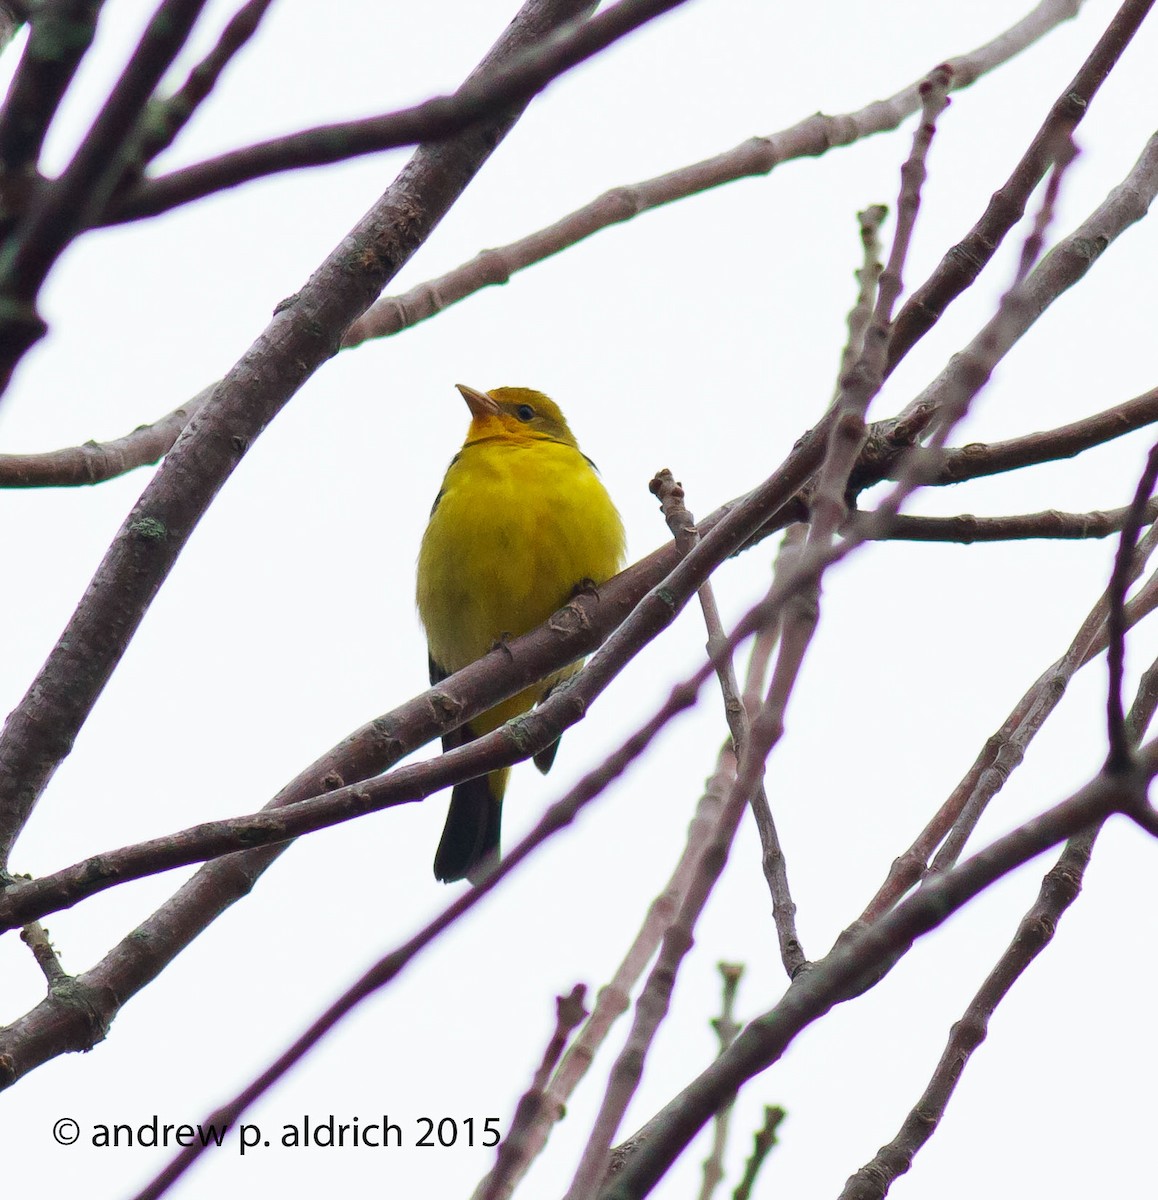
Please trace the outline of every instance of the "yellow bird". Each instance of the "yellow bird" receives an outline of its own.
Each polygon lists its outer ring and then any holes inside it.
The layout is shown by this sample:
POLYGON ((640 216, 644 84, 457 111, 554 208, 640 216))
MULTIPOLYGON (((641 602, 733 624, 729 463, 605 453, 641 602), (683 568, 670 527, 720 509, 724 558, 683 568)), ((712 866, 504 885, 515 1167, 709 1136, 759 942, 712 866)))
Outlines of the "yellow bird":
MULTIPOLYGON (((546 621, 586 583, 601 584, 623 568, 625 537, 621 519, 590 461, 582 453, 558 406, 541 392, 508 386, 485 393, 457 384, 472 416, 466 440, 448 467, 421 544, 417 573, 417 606, 428 640, 430 676, 432 685, 486 654, 498 641, 525 633, 546 621)), ((455 786, 434 865, 435 877, 445 882, 479 878, 481 868, 499 854, 501 809, 509 767, 455 786)), ((444 751, 486 734, 529 709, 563 679, 580 669, 576 662, 497 706, 443 739, 444 751)), ((533 757, 541 772, 550 769, 557 743, 533 757)))

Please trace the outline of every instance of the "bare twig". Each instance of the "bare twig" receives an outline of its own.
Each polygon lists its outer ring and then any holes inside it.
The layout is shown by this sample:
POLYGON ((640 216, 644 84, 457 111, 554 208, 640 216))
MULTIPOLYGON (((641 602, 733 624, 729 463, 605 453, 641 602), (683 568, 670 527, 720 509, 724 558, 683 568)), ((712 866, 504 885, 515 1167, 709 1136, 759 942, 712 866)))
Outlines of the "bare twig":
POLYGON ((1154 0, 1126 0, 1072 81, 1060 92, 1044 122, 1006 183, 994 194, 986 210, 969 234, 946 254, 929 280, 914 292, 897 317, 889 350, 888 372, 935 323, 951 302, 975 280, 1006 236, 1023 215, 1030 196, 1051 165, 1059 139, 1070 140, 1091 102, 1153 5, 1154 0))
POLYGON ((886 206, 878 204, 870 206, 857 214, 862 248, 862 266, 854 273, 858 283, 857 299, 847 318, 848 337, 842 352, 837 384, 837 396, 842 382, 851 372, 863 354, 865 337, 875 307, 879 280, 884 268, 881 258, 880 228, 889 213, 886 206))
MULTIPOLYGON (((994 517, 978 517, 967 513, 949 517, 895 516, 884 530, 874 521, 864 522, 861 514, 852 514, 848 528, 855 530, 864 526, 870 539, 969 543, 1031 539, 1095 539, 1107 537, 1122 530, 1132 510, 1131 505, 1118 509, 1080 513, 1069 513, 1050 510, 1037 513, 994 517)), ((1152 502, 1145 508, 1145 518, 1149 523, 1158 518, 1158 503, 1152 502)))
MULTIPOLYGON (((933 866, 942 871, 955 863, 982 813, 1024 757, 1026 747, 1058 704, 1075 672, 1091 660, 1092 652, 1104 627, 1108 608, 1108 597, 1104 591, 1090 610, 1063 656, 1040 676, 1019 701, 1000 728, 987 741, 975 762, 909 849, 893 862, 885 882, 863 912, 859 923, 870 923, 891 907, 920 878, 938 845, 945 842, 933 866)), ((1158 530, 1152 529, 1134 557, 1134 579, 1140 574, 1149 555, 1158 547, 1158 530)))
POLYGON ((548 1104, 546 1089, 573 1032, 589 1015, 583 1005, 585 990, 584 985, 577 985, 569 996, 556 998, 556 1027, 529 1088, 519 1100, 509 1129, 498 1145, 495 1165, 478 1192, 479 1200, 496 1200, 508 1194, 513 1175, 526 1155, 528 1137, 541 1120, 541 1115, 548 1104))
POLYGON ((512 104, 522 108, 554 79, 685 0, 620 0, 602 13, 567 28, 515 59, 469 80, 452 96, 437 97, 414 107, 378 117, 329 125, 254 144, 144 182, 115 202, 105 220, 110 223, 153 216, 201 198, 274 173, 342 161, 364 154, 446 138, 485 120, 493 120, 512 104))
MULTIPOLYGON (((551 256, 589 236, 665 204, 741 178, 764 175, 785 161, 819 155, 877 133, 895 129, 920 108, 919 80, 884 100, 876 101, 855 112, 831 116, 816 113, 783 131, 747 140, 734 149, 646 181, 617 187, 554 224, 505 247, 482 251, 474 260, 447 274, 421 284, 404 294, 382 299, 348 329, 343 345, 352 346, 370 338, 389 336, 430 317, 482 288, 507 283, 514 273, 551 256)), ((1079 11, 1081 0, 1043 0, 1011 28, 975 51, 949 59, 954 89, 967 87, 981 76, 1007 61, 1079 11)))
MULTIPOLYGON (((849 1179, 839 1200, 881 1200, 897 1177, 908 1171, 916 1154, 933 1135, 972 1053, 987 1036, 989 1022, 998 1004, 1054 936, 1059 921, 1078 896, 1094 843, 1103 825, 1099 822, 1071 837, 1057 863, 1044 877, 1036 902, 1023 917, 1013 939, 958 1022, 953 1025, 946 1047, 922 1096, 908 1114, 896 1136, 849 1179)), ((1158 705, 1158 660, 1145 673, 1127 723, 1127 734, 1133 746, 1140 740, 1158 705)))
POLYGON ((1053 937, 1058 920, 1076 899, 1095 836, 1101 824, 1072 836, 1055 866, 1045 876, 1036 902, 1021 920, 1013 940, 961 1017, 953 1026, 942 1055, 923 1094, 907 1116, 895 1138, 848 1180, 838 1200, 882 1200, 892 1182, 911 1167, 913 1158, 934 1133, 972 1053, 986 1037, 990 1018, 999 1002, 1053 937))
POLYGON ((30 949, 47 982, 50 991, 66 983, 70 978, 61 964, 55 949, 52 945, 47 932, 39 921, 32 921, 21 930, 21 939, 30 949))
MULTIPOLYGON (((762 844, 762 863, 773 903, 773 914, 783 965, 790 978, 803 965, 805 956, 796 928, 795 918, 796 908, 790 893, 786 863, 762 779, 752 788, 751 805, 762 844)), ((749 712, 740 696, 731 655, 725 648, 726 637, 712 587, 708 580, 698 592, 708 634, 707 649, 714 663, 724 701, 725 714, 736 755, 741 757, 749 735, 749 712)), ((687 554, 698 541, 698 534, 689 511, 683 506, 684 491, 665 468, 651 482, 651 490, 660 499, 665 518, 682 553, 687 554)), ((763 678, 763 665, 754 659, 751 666, 757 680, 763 678)))
POLYGON ((742 1178, 733 1194, 733 1200, 750 1200, 752 1189, 760 1169, 777 1142, 776 1132, 786 1116, 785 1110, 778 1106, 765 1106, 763 1126, 754 1135, 753 1152, 746 1163, 742 1178))
MULTIPOLYGON (((509 113, 497 127, 475 127, 455 139, 420 148, 392 186, 290 302, 280 306, 271 323, 221 383, 150 482, 114 540, 71 621, 0 737, 0 866, 7 860, 13 841, 124 652, 141 619, 204 511, 248 448, 301 385, 334 351, 339 334, 375 293, 403 265, 458 196, 519 115, 509 113)), ((539 16, 512 24, 482 69, 534 39, 542 29, 539 16)), ((534 0, 525 11, 573 14, 587 0, 534 0)))
POLYGON ((132 169, 134 176, 148 163, 169 147, 202 103, 213 91, 227 67, 255 34, 273 0, 247 0, 228 22, 210 53, 191 70, 184 84, 168 98, 154 101, 150 107, 148 123, 138 145, 132 169))
POLYGON ((949 484, 1075 456, 1091 448, 1147 426, 1158 420, 1158 387, 1095 415, 1056 429, 1032 434, 998 443, 975 444, 945 449, 934 485, 949 484))
MULTIPOLYGON (((761 844, 761 866, 772 899, 774 920, 782 964, 790 979, 807 964, 807 956, 800 939, 796 922, 797 909, 790 890, 786 861, 763 781, 752 792, 751 805, 761 844)), ((774 621, 759 629, 753 641, 743 698, 745 715, 750 722, 758 713, 762 704, 769 663, 780 636, 781 621, 774 621)), ((794 524, 786 530, 775 564, 775 571, 796 569, 808 529, 803 524, 794 524)))
POLYGON ((62 175, 47 186, 8 240, 0 274, 0 297, 4 305, 5 320, 0 324, 0 394, 6 389, 18 361, 43 334, 46 328, 36 309, 36 297, 54 262, 102 205, 123 174, 125 152, 145 108, 162 77, 184 45, 207 0, 162 0, 109 96, 62 175))
MULTIPOLYGON (((718 757, 716 769, 708 780, 687 833, 685 847, 671 877, 649 907, 642 926, 610 981, 599 990, 593 1012, 568 1050, 554 1077, 538 1123, 528 1132, 517 1163, 510 1166, 504 1188, 492 1200, 507 1200, 535 1157, 543 1150, 553 1126, 562 1116, 574 1090, 585 1075, 615 1022, 630 1006, 630 994, 659 945, 696 870, 704 845, 709 841, 712 827, 718 822, 728 790, 735 775, 735 756, 731 746, 725 746, 718 757)), ((476 1197, 480 1196, 486 1179, 476 1188, 476 1197)))
MULTIPOLYGON (((1091 263, 1087 247, 1079 241, 1087 228, 1105 219, 1122 221, 1119 231, 1144 216, 1149 202, 1136 206, 1134 194, 1127 199, 1120 184, 1076 232, 1060 242, 1034 267, 1044 243, 1045 233, 1052 220, 1062 179, 1077 152, 1070 141, 1053 148, 1056 160, 1030 231, 1025 239, 1012 286, 1003 295, 993 316, 961 352, 953 356, 945 370, 906 407, 897 423, 897 430, 906 429, 904 440, 915 441, 917 436, 931 433, 928 450, 907 453, 908 470, 898 472, 899 482, 888 499, 874 513, 884 528, 913 487, 937 476, 941 453, 953 428, 964 418, 974 398, 987 384, 998 364, 1045 309, 1038 303, 1043 287, 1051 299, 1086 273, 1091 263), (1067 251, 1074 251, 1080 245, 1083 262, 1075 274, 1059 287, 1055 274, 1067 251)), ((1143 173, 1158 192, 1158 135, 1153 136, 1130 175, 1143 173)))
POLYGON ((1137 577, 1134 570, 1135 544, 1147 514, 1148 502, 1158 479, 1158 444, 1150 452, 1123 528, 1108 591, 1108 610, 1106 620, 1108 644, 1108 668, 1107 727, 1109 748, 1106 769, 1111 772, 1127 770, 1131 757, 1130 743, 1122 704, 1126 623, 1125 602, 1131 579, 1137 577))
POLYGON ((567 1200, 579 1200, 594 1195, 606 1175, 611 1155, 611 1144, 639 1082, 646 1057, 661 1023, 666 1018, 678 971, 693 942, 693 930, 726 864, 730 847, 750 794, 733 784, 708 844, 704 848, 691 881, 672 922, 664 934, 658 957, 640 994, 628 1037, 612 1068, 604 1097, 567 1195, 567 1200))
MULTIPOLYGON (((744 969, 743 964, 721 962, 717 964, 722 980, 722 994, 721 1015, 711 1022, 719 1040, 721 1053, 727 1050, 738 1034, 741 1027, 735 1020, 735 998, 744 969)), ((724 1177, 724 1156, 733 1104, 727 1103, 715 1114, 712 1145, 708 1158, 703 1163, 703 1179, 698 1200, 709 1200, 724 1177)))
POLYGON ((123 437, 104 443, 89 441, 82 445, 51 452, 32 454, 0 454, 0 487, 52 487, 96 484, 121 475, 139 467, 156 463, 170 450, 183 429, 213 394, 217 385, 211 385, 187 402, 152 424, 139 427, 123 437))
POLYGON ((822 960, 797 976, 777 1006, 746 1026, 733 1045, 637 1132, 619 1171, 600 1194, 601 1200, 645 1196, 729 1095, 780 1058, 797 1034, 843 999, 863 989, 865 978, 874 978, 882 965, 895 962, 914 941, 938 926, 992 883, 1051 847, 1114 812, 1123 811, 1151 833, 1158 834, 1158 815, 1146 803, 1146 788, 1158 768, 1158 745, 1151 741, 1140 754, 1137 767, 1125 775, 1099 775, 1070 798, 1029 821, 901 902, 895 909, 840 943, 822 960))
POLYGON ((72 79, 94 36, 97 18, 105 0, 45 0, 32 14, 32 26, 27 44, 0 113, 0 168, 10 175, 28 171, 38 162, 47 130, 72 79))

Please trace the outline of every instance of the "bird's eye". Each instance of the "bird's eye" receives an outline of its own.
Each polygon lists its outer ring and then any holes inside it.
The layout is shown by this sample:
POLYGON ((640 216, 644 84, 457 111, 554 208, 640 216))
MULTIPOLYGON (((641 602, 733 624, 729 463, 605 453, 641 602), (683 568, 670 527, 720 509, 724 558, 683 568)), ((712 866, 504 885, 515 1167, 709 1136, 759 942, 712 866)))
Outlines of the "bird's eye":
POLYGON ((530 422, 535 416, 535 410, 530 404, 520 404, 516 410, 516 415, 521 422, 530 422))

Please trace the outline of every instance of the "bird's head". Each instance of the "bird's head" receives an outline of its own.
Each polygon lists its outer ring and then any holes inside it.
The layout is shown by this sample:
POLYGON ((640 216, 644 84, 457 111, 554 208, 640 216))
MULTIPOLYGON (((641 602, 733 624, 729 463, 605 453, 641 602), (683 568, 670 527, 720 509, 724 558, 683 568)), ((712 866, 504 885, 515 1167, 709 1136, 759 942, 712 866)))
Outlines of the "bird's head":
POLYGON ((523 387, 500 387, 485 393, 459 383, 458 389, 471 411, 472 419, 467 442, 498 436, 521 440, 548 439, 579 448, 558 405, 543 393, 523 387))

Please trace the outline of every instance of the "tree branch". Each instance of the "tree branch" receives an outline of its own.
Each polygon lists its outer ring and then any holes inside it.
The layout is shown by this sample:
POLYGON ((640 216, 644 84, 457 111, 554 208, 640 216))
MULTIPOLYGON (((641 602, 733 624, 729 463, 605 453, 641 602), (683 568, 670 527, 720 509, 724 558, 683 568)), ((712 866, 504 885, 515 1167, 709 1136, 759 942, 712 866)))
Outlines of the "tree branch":
POLYGON ((217 385, 213 384, 204 389, 193 398, 152 424, 141 426, 120 438, 104 443, 89 441, 82 445, 44 453, 22 454, 0 454, 0 488, 27 488, 93 485, 117 477, 142 466, 155 464, 171 449, 181 432, 212 396, 217 385))
MULTIPOLYGON (((547 840, 569 825, 579 813, 634 761, 674 713, 691 704, 695 695, 686 687, 676 687, 662 709, 593 770, 587 773, 563 798, 552 804, 531 832, 471 888, 462 894, 406 943, 381 959, 344 993, 265 1071, 210 1119, 215 1122, 232 1123, 291 1068, 317 1046, 324 1036, 361 1002, 390 983, 425 948, 481 900, 547 840)), ((138 1196, 136 1200, 157 1200, 206 1147, 196 1142, 180 1152, 138 1196)), ((94 1014, 114 1003, 108 983, 98 981, 102 964, 74 981, 70 993, 94 1014)), ((49 1014, 51 997, 26 1017, 18 1035, 43 1036, 45 1021, 74 1015, 70 1009, 49 1014)), ((0 1039, 0 1071, 12 1072, 17 1062, 10 1050, 20 1043, 10 1035, 7 1043, 0 1039)), ((696 860, 701 872, 704 855, 696 860)), ((64 1030, 55 1030, 58 1039, 64 1030)))
MULTIPOLYGON (((385 194, 294 297, 280 306, 268 328, 224 379, 152 479, 113 542, 77 610, 24 699, 9 718, 0 741, 0 866, 5 864, 17 834, 95 702, 197 522, 250 445, 311 374, 335 352, 341 332, 422 243, 519 115, 509 112, 493 126, 475 127, 451 141, 421 147, 385 194)), ((533 0, 484 62, 484 68, 531 41, 562 14, 572 15, 587 0, 533 0)))
MULTIPOLYGON (((1106 250, 1123 232, 1145 217, 1158 191, 1158 134, 1152 135, 1125 179, 1110 192, 1104 201, 1068 236, 1058 241, 1026 279, 1021 303, 1003 314, 999 323, 978 336, 995 338, 991 357, 994 367, 1059 296, 1083 278, 1106 250)), ((960 385, 963 377, 976 369, 965 354, 956 355, 936 379, 908 404, 895 423, 893 434, 902 444, 911 444, 923 433, 944 405, 944 397, 953 393, 960 385)))
POLYGON ((63 97, 92 41, 103 0, 48 0, 35 10, 27 44, 0 113, 0 169, 8 187, 10 177, 35 167, 39 160, 45 136, 63 97))
POLYGON ((914 943, 995 882, 1059 842, 1115 812, 1124 812, 1153 833, 1156 817, 1145 801, 1146 788, 1158 768, 1158 743, 1146 746, 1137 768, 1122 776, 1099 775, 1072 797, 1002 837, 964 863, 933 880, 886 915, 839 944, 829 955, 792 981, 783 999, 771 1010, 747 1025, 734 1044, 632 1137, 632 1148, 600 1194, 600 1200, 638 1200, 647 1195, 725 1099, 780 1058, 795 1036, 845 998, 861 989, 863 980, 876 977, 882 965, 894 962, 914 943))
MULTIPOLYGON (((894 1180, 909 1169, 916 1154, 933 1136, 972 1053, 987 1036, 989 1022, 998 1004, 1052 939, 1065 912, 1078 897, 1094 843, 1103 825, 1099 822, 1071 837, 1057 863, 1044 877, 1037 900, 1022 919, 1011 943, 968 1006, 961 1019, 953 1025, 945 1049, 922 1096, 908 1114, 896 1136, 849 1179, 838 1200, 882 1200, 894 1180)), ((1130 744, 1138 744, 1158 705, 1158 692, 1153 685, 1158 676, 1158 661, 1145 673, 1129 715, 1130 744)))
MULTIPOLYGON (((1062 657, 1044 671, 1013 708, 997 732, 991 735, 972 766, 908 850, 894 860, 886 879, 859 919, 860 924, 870 923, 892 907, 927 871, 930 858, 943 842, 935 864, 941 870, 951 867, 957 860, 968 837, 988 805, 1023 758, 1027 746, 1060 701, 1076 671, 1091 661, 1104 630, 1109 598, 1104 590, 1088 613, 1062 657)), ((1136 553, 1131 571, 1137 579, 1153 549, 1158 548, 1158 528, 1153 528, 1136 553)))
POLYGON ((563 31, 500 68, 472 78, 452 96, 437 97, 410 108, 381 116, 323 126, 248 146, 144 182, 114 202, 102 223, 117 223, 149 217, 253 180, 284 171, 328 164, 375 152, 442 139, 455 134, 513 104, 524 106, 554 79, 650 21, 687 1, 683 0, 620 0, 610 8, 563 31))
POLYGON ((6 243, 0 273, 0 394, 6 389, 18 362, 29 348, 44 335, 46 328, 35 307, 38 293, 56 259, 106 201, 108 195, 124 173, 124 155, 144 110, 162 77, 184 45, 207 0, 162 0, 116 84, 63 174, 44 189, 6 243))
POLYGON ((585 989, 581 984, 575 986, 569 997, 556 997, 557 1013, 555 1030, 529 1088, 519 1100, 509 1129, 498 1145, 495 1164, 477 1193, 479 1200, 498 1200, 510 1194, 514 1179, 528 1152, 528 1144, 549 1105, 547 1089, 551 1076, 556 1069, 572 1033, 589 1015, 583 1008, 585 989))
POLYGON ((1122 693, 1127 622, 1126 611, 1126 594, 1134 577, 1135 544, 1147 515, 1148 504, 1158 478, 1158 443, 1151 450, 1124 523, 1107 595, 1106 634, 1109 684, 1107 701, 1108 755, 1105 769, 1112 774, 1129 770, 1132 755, 1129 734, 1123 709, 1122 693))
MULTIPOLYGON (((855 530, 867 529, 869 538, 876 540, 970 543, 1032 539, 1089 539, 1104 538, 1123 529, 1132 510, 1132 505, 1117 509, 1079 513, 1068 513, 1051 510, 1037 513, 994 517, 979 517, 968 514, 945 517, 932 517, 897 515, 884 530, 877 528, 874 522, 864 519, 864 514, 853 514, 848 527, 855 530)), ((1146 505, 1144 516, 1148 523, 1158 519, 1158 501, 1146 505)))
POLYGON ((735 754, 727 744, 720 752, 714 773, 708 780, 687 832, 685 847, 665 886, 650 904, 641 927, 609 982, 598 991, 595 1007, 553 1076, 536 1124, 528 1130, 519 1148, 519 1157, 508 1160, 501 1189, 490 1191, 493 1171, 477 1187, 472 1200, 481 1200, 486 1187, 487 1200, 507 1200, 546 1144, 555 1123, 562 1119, 572 1094, 583 1079, 616 1021, 630 1008, 630 994, 657 949, 696 870, 699 859, 722 810, 723 803, 735 774, 735 754))
POLYGON ((920 338, 932 327, 951 302, 973 283, 1005 237, 1023 216, 1030 196, 1049 168, 1059 139, 1070 140, 1099 89, 1152 7, 1155 0, 1126 0, 1072 81, 1063 89, 1040 128, 1006 183, 994 194, 984 214, 963 241, 947 252, 931 277, 915 291, 898 314, 889 346, 888 374, 920 338))
POLYGON ((169 146, 215 87, 228 66, 254 35, 273 0, 247 0, 226 25, 213 49, 190 72, 184 84, 168 98, 152 102, 133 166, 132 182, 137 182, 140 170, 169 146))
POLYGON ((985 444, 974 443, 945 450, 935 485, 951 484, 1034 465, 1075 457, 1087 450, 1147 426, 1158 420, 1158 387, 1092 416, 1052 430, 1040 432, 1001 442, 985 444))
MULTIPOLYGON (((762 845, 762 863, 771 898, 782 963, 789 978, 807 961, 795 923, 796 906, 791 896, 785 860, 762 778, 751 791, 750 802, 762 845)), ((725 717, 736 756, 742 755, 750 734, 750 715, 740 695, 731 654, 725 651, 726 636, 713 589, 709 580, 698 591, 708 636, 706 648, 714 663, 724 701, 725 717)), ((684 491, 666 468, 651 481, 651 491, 660 499, 663 512, 681 553, 688 554, 700 536, 690 513, 684 505, 684 491)), ((758 692, 762 672, 748 683, 758 692)))
MULTIPOLYGON (((505 284, 518 271, 543 260, 601 230, 623 222, 652 209, 738 179, 766 175, 782 163, 799 158, 820 155, 878 133, 893 130, 920 108, 920 79, 883 101, 875 101, 857 111, 833 116, 817 113, 778 133, 751 138, 731 150, 645 181, 617 187, 551 225, 505 247, 482 251, 474 260, 444 275, 421 284, 401 296, 381 298, 345 335, 345 348, 372 338, 391 336, 434 315, 484 287, 505 284)), ((1011 58, 1077 13, 1082 0, 1044 0, 1006 32, 974 51, 948 60, 954 91, 964 88, 1011 58)))

